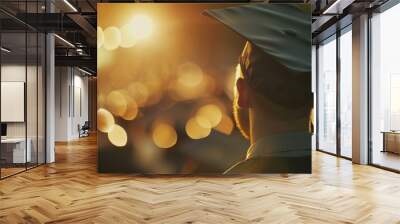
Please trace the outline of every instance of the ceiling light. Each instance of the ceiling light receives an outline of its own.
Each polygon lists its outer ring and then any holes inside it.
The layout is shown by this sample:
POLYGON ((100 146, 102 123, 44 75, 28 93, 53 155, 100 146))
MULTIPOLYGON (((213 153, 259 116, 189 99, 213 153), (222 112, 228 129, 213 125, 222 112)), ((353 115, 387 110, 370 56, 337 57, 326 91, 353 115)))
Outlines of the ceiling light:
POLYGON ((85 70, 78 67, 78 70, 90 76, 94 75, 93 74, 85 70))
POLYGON ((337 0, 332 4, 325 10, 324 11, 322 14, 341 14, 338 11, 337 6, 338 8, 338 4, 342 1, 341 0, 337 0))
POLYGON ((73 48, 75 48, 75 45, 65 39, 60 36, 56 34, 53 35, 58 38, 58 39, 62 41, 66 44, 73 48))
POLYGON ((3 51, 7 53, 10 53, 12 51, 6 48, 2 47, 0 48, 2 52, 3 51))
POLYGON ((74 12, 78 12, 78 11, 68 0, 64 0, 64 3, 68 5, 74 12))

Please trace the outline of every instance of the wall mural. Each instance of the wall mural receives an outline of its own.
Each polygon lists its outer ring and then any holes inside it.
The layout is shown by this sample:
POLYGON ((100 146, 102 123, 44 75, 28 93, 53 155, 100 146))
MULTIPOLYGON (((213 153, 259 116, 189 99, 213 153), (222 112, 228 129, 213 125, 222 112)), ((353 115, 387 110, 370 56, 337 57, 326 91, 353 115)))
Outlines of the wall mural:
POLYGON ((268 4, 264 3, 248 4, 187 4, 121 3, 117 4, 101 3, 98 7, 97 45, 98 49, 98 172, 126 172, 144 174, 229 174, 252 173, 311 173, 311 129, 310 114, 313 100, 311 92, 311 11, 306 4, 268 4))

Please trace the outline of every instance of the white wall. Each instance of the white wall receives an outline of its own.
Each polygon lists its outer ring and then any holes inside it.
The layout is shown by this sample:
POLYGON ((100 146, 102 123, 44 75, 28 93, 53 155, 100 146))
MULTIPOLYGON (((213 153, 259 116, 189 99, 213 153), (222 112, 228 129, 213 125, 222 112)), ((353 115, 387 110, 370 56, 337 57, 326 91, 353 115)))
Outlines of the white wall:
MULTIPOLYGON (((18 81, 25 82, 25 65, 2 65, 1 68, 1 81, 18 81)), ((7 123, 7 137, 25 137, 25 123, 23 122, 15 122, 10 123, 7 123)), ((1 110, 6 110, 6 108, 1 108, 1 110)))
POLYGON ((83 125, 88 119, 88 78, 77 69, 69 67, 56 67, 55 110, 55 141, 70 141, 79 138, 78 125, 83 125), (81 106, 81 112, 79 107, 79 106, 81 106))
POLYGON ((88 121, 88 78, 86 77, 81 76, 81 73, 78 74, 80 75, 76 75, 76 69, 75 71, 74 80, 73 84, 74 88, 73 97, 74 101, 74 108, 72 109, 73 113, 72 112, 73 117, 72 122, 72 128, 71 133, 74 138, 78 137, 79 133, 77 128, 78 124, 83 125, 85 121, 88 121))
POLYGON ((69 90, 69 81, 70 79, 68 75, 68 71, 69 71, 67 67, 56 67, 55 70, 55 128, 55 141, 67 141, 68 139, 69 128, 68 121, 69 114, 68 110, 69 106, 69 98, 68 94, 69 90))
MULTIPOLYGON (((25 78, 26 74, 26 69, 25 65, 11 64, 1 65, 1 81, 7 82, 9 81, 26 82, 25 78)), ((25 122, 7 122, 7 137, 25 137, 25 122)), ((26 105, 28 106, 36 108, 36 88, 27 88, 27 103, 35 102, 35 105, 26 105)), ((28 122, 35 121, 36 124, 36 113, 27 113, 28 122)), ((28 74, 36 74, 36 67, 28 66, 27 69, 28 74)), ((33 85, 36 86, 36 80, 34 81, 29 77, 29 86, 33 85)), ((1 110, 7 110, 7 108, 1 108, 1 110)), ((27 126, 29 127, 33 127, 33 124, 27 126)), ((28 132, 29 135, 29 129, 28 132)))
POLYGON ((24 122, 25 118, 24 119, 25 97, 25 82, 8 82, 2 81, 0 89, 1 89, 1 108, 6 108, 1 110, 1 122, 24 122))
MULTIPOLYGON (((26 112, 27 118, 24 122, 7 122, 7 138, 25 138, 26 135, 29 140, 32 153, 32 161, 35 162, 37 157, 40 163, 44 163, 44 152, 45 148, 44 135, 45 134, 44 127, 45 123, 44 116, 44 94, 45 90, 43 89, 44 83, 43 81, 44 75, 41 67, 31 66, 25 66, 25 64, 3 64, 1 67, 1 82, 22 82, 26 83, 26 106, 24 105, 22 109, 22 113, 26 112), (39 153, 38 158, 36 153, 39 153)), ((1 108, 1 110, 11 110, 11 108, 1 108)), ((2 96, 3 98, 8 96, 2 96)))

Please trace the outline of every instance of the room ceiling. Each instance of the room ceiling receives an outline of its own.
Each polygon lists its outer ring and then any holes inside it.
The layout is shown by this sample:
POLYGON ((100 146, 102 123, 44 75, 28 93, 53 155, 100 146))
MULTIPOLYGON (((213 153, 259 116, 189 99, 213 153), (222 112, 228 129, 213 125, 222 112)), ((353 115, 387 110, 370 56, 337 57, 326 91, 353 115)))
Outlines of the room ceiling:
MULTIPOLYGON (((49 9, 46 10, 45 0, 29 2, 18 0, 1 0, 0 5, 0 19, 3 32, 14 33, 5 35, 7 40, 3 41, 3 45, 15 48, 15 54, 24 49, 25 44, 18 32, 24 31, 26 27, 31 27, 39 31, 54 32, 64 39, 78 47, 81 54, 80 54, 68 44, 56 37, 56 56, 60 56, 56 62, 61 65, 68 65, 75 66, 81 59, 86 65, 91 63, 90 69, 96 70, 97 47, 96 46, 96 35, 97 19, 96 4, 103 2, 136 2, 132 0, 69 0, 66 2, 63 0, 48 0, 52 9, 52 13, 48 13, 49 9)), ((331 27, 335 25, 337 21, 350 14, 355 15, 359 12, 368 8, 372 8, 384 3, 386 0, 335 0, 319 0, 304 0, 304 2, 311 4, 313 12, 313 38, 317 39, 330 34, 326 31, 331 27)), ((300 0, 271 0, 268 2, 303 2, 300 0)))

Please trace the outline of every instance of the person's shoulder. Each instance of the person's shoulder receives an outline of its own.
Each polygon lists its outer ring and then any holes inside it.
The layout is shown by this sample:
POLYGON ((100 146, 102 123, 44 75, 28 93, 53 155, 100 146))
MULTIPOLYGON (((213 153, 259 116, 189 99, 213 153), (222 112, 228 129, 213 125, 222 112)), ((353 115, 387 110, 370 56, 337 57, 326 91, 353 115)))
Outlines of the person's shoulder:
POLYGON ((311 173, 311 156, 303 156, 299 157, 258 157, 245 160, 237 163, 223 173, 225 174, 235 174, 258 173, 311 173))

